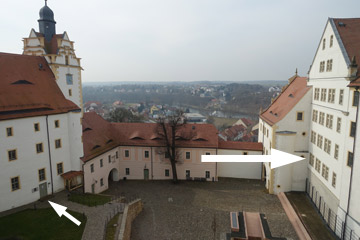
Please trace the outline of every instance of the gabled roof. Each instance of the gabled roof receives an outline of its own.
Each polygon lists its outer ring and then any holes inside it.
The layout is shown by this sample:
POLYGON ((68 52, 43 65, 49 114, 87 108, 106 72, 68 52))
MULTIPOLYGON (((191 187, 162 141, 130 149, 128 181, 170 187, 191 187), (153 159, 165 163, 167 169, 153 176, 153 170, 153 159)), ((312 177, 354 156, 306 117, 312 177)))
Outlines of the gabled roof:
MULTIPOLYGON (((84 114, 82 128, 83 126, 83 136, 84 154, 83 161, 87 161, 117 146, 134 146, 163 147, 164 143, 161 136, 158 133, 158 124, 154 123, 110 123, 94 112, 88 112, 84 114), (108 143, 109 139, 114 140, 108 143)), ((178 133, 183 137, 176 141, 179 147, 210 148, 218 148, 218 143, 217 130, 212 124, 185 124, 178 133), (202 141, 199 141, 195 136, 201 136, 202 141)))
POLYGON ((332 18, 334 19, 330 19, 334 28, 335 26, 335 33, 337 33, 341 39, 340 44, 342 44, 343 48, 346 52, 345 56, 348 67, 352 60, 354 56, 358 62, 357 73, 357 79, 350 83, 350 86, 360 86, 360 66, 359 62, 360 58, 360 18, 352 18, 338 19, 332 18))
POLYGON ((271 126, 283 119, 312 87, 307 86, 307 77, 301 77, 297 76, 289 83, 283 91, 274 101, 264 112, 260 114, 260 118, 266 122, 271 126))
POLYGON ((71 101, 66 99, 57 84, 53 73, 44 57, 33 56, 4 53, 0 53, 0 120, 2 120, 38 116, 65 113, 72 111, 80 111, 79 107, 71 101))

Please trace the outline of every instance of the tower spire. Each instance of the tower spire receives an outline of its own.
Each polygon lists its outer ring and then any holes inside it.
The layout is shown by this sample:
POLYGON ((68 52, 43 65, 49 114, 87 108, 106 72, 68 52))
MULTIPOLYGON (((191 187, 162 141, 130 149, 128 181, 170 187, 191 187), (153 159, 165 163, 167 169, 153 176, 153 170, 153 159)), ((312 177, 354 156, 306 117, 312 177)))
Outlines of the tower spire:
POLYGON ((47 0, 45 0, 45 6, 47 6, 47 0))

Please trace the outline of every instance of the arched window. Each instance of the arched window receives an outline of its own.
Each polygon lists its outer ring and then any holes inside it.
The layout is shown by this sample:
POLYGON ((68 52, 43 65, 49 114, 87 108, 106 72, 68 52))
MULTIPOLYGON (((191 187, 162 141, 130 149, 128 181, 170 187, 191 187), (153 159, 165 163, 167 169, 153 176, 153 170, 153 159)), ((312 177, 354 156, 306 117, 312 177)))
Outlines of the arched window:
POLYGON ((330 40, 330 49, 333 45, 333 35, 331 35, 330 40))
POLYGON ((323 42, 322 50, 323 49, 324 51, 326 43, 326 39, 324 37, 323 42))

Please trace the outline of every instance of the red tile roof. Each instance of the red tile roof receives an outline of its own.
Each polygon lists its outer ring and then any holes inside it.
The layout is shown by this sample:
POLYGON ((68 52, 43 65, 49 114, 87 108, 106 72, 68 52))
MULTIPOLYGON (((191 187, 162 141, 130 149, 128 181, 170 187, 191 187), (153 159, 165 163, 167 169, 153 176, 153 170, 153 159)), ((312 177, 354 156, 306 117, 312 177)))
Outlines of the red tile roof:
POLYGON ((254 142, 247 142, 229 141, 225 141, 219 140, 219 149, 239 150, 261 151, 263 150, 263 146, 262 143, 254 142))
POLYGON ((349 58, 350 63, 354 55, 358 63, 357 74, 358 79, 350 83, 350 86, 360 86, 360 78, 359 80, 360 74, 360 30, 360 18, 348 18, 344 19, 331 19, 334 23, 335 27, 339 34, 342 42, 345 48, 347 54, 349 58))
MULTIPOLYGON (((164 145, 162 138, 157 132, 158 124, 154 123, 111 123, 105 120, 100 116, 93 112, 84 113, 83 124, 83 134, 84 156, 82 159, 85 162, 99 155, 104 153, 117 146, 140 146, 163 147, 164 145)), ((185 148, 220 148, 217 129, 212 124, 185 124, 179 132, 179 139, 176 140, 178 146, 185 148)), ((243 143, 237 142, 230 145, 222 144, 227 149, 240 149, 244 146, 244 150, 255 150, 259 149, 259 143, 243 143)))
POLYGON ((294 79, 287 85, 285 89, 274 101, 264 112, 260 114, 260 118, 272 126, 274 124, 283 119, 311 88, 310 86, 307 86, 307 77, 299 77, 297 76, 290 79, 294 79))
POLYGON ((69 171, 60 175, 63 177, 63 178, 68 180, 74 177, 83 175, 83 172, 81 171, 69 171))
POLYGON ((0 53, 0 120, 38 116, 65 113, 71 111, 80 111, 80 108, 75 104, 65 98, 57 84, 53 73, 44 57, 33 56, 3 53, 0 53), (43 67, 40 69, 39 64, 43 67))

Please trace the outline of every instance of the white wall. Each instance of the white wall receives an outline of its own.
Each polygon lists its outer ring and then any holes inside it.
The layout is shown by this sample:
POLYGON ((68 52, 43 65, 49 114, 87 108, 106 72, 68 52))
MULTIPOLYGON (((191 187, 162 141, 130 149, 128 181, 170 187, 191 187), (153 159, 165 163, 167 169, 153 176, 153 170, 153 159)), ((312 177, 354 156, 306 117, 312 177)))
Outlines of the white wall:
MULTIPOLYGON (((251 163, 224 163, 219 162, 217 165, 218 177, 229 177, 233 178, 254 179, 261 179, 262 164, 261 162, 251 163)), ((243 155, 245 151, 246 152, 250 155, 262 155, 262 151, 249 151, 235 150, 219 149, 218 151, 218 155, 243 155)))

